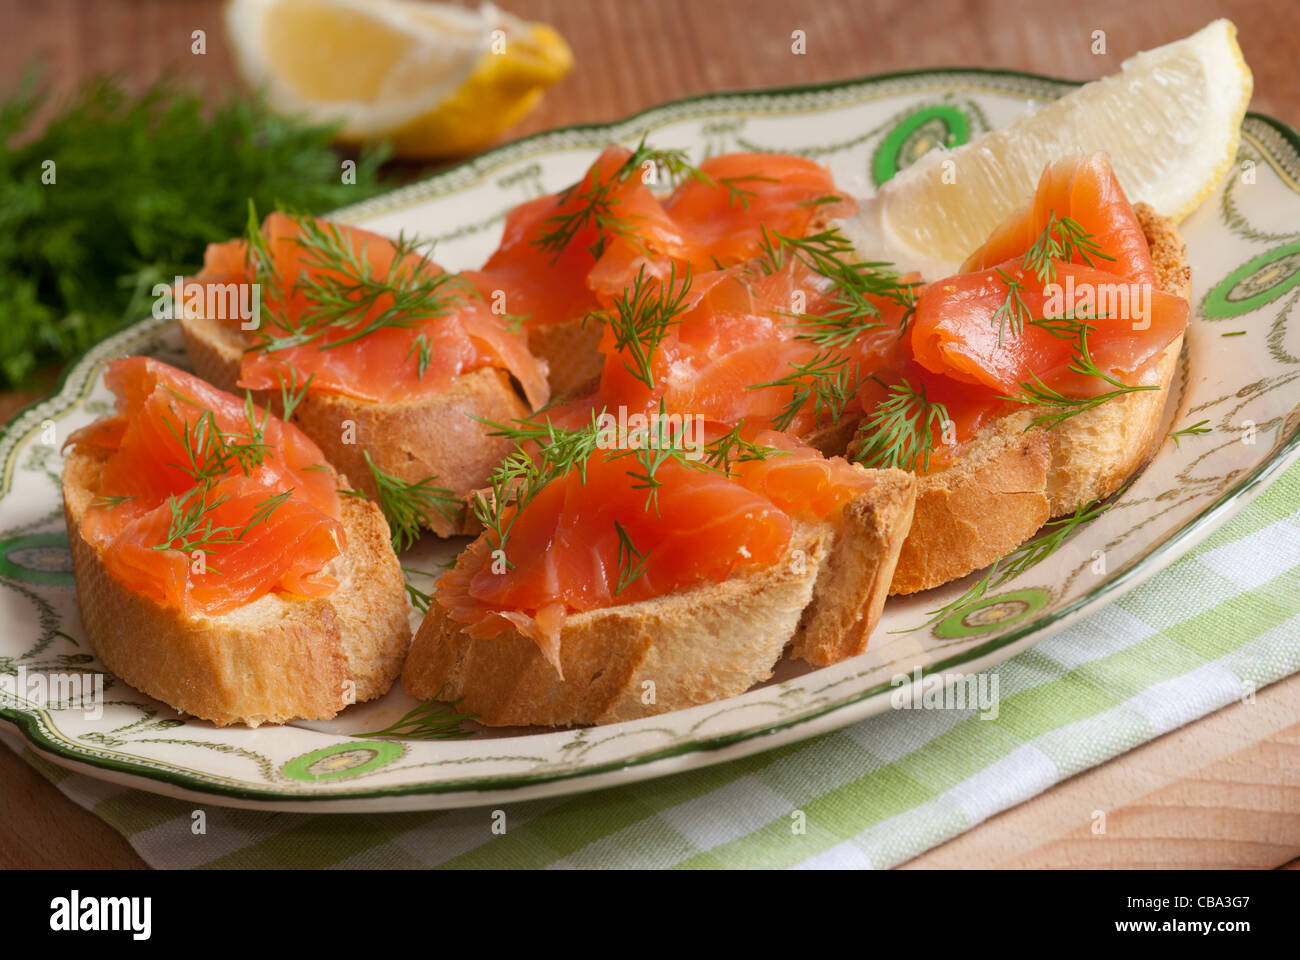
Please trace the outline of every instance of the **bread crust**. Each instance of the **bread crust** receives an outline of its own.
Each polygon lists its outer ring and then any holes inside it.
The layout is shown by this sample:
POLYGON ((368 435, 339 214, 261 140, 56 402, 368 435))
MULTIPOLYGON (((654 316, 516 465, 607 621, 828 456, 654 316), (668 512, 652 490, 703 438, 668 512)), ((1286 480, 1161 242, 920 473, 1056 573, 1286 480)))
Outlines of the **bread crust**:
MULTIPOLYGON (((492 471, 513 447, 506 438, 490 437, 475 417, 496 422, 507 422, 528 416, 530 411, 504 370, 482 367, 458 377, 446 391, 409 401, 378 403, 321 391, 309 393, 294 412, 293 421, 320 447, 327 460, 373 500, 379 492, 363 456, 366 451, 381 470, 408 482, 417 482, 431 476, 461 499, 486 484, 492 471)), ((236 393, 245 342, 239 332, 220 321, 185 316, 180 322, 187 350, 196 373, 219 388, 236 393)), ((463 507, 446 515, 434 512, 426 526, 441 538, 461 533, 466 519, 463 507)), ((282 411, 278 392, 254 391, 254 400, 278 414, 282 411)))
POLYGON ((604 323, 579 318, 571 320, 541 325, 530 330, 528 340, 530 352, 548 363, 548 382, 553 396, 584 396, 595 392, 599 386, 605 359, 599 348, 604 329, 604 323))
MULTIPOLYGON (((988 566, 999 557, 1029 539, 1048 518, 1073 513, 1079 506, 1114 493, 1153 454, 1182 343, 1180 334, 1142 375, 1142 383, 1159 383, 1161 390, 1129 393, 1070 418, 1049 431, 1028 425, 1034 413, 1021 409, 988 423, 963 450, 953 466, 921 478, 912 528, 900 556, 890 593, 907 594, 934 587, 988 566)), ((1191 267, 1186 263, 1185 245, 1172 221, 1155 213, 1147 204, 1136 204, 1133 209, 1150 247, 1158 289, 1189 299, 1191 267)))
POLYGON ((409 613, 401 571, 390 544, 388 526, 377 506, 355 497, 342 497, 342 518, 347 540, 345 552, 325 569, 340 582, 335 591, 323 598, 293 599, 271 593, 222 616, 189 615, 132 591, 110 574, 96 550, 81 537, 81 525, 97 489, 106 452, 74 448, 64 463, 62 487, 79 607, 90 645, 105 666, 128 684, 178 710, 223 726, 237 722, 249 725, 332 718, 349 704, 383 696, 398 676, 410 640, 409 613))
POLYGON ((834 522, 797 524, 788 559, 769 568, 741 573, 719 583, 702 584, 658 598, 576 614, 566 619, 561 636, 562 680, 531 640, 511 630, 492 638, 472 638, 435 602, 419 629, 402 674, 403 689, 419 698, 461 699, 460 706, 488 726, 600 724, 640 718, 735 696, 769 677, 789 643, 794 654, 827 663, 861 652, 879 617, 891 571, 910 518, 916 480, 901 471, 881 471, 879 487, 849 504, 834 522))

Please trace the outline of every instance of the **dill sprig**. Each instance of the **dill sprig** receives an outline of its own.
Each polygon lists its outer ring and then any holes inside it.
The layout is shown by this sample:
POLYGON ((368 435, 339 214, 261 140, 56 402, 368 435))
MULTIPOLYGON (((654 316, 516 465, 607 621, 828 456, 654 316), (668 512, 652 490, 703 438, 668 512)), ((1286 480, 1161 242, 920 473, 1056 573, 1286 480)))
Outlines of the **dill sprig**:
POLYGON ((293 292, 303 296, 307 304, 298 318, 278 314, 274 328, 285 333, 271 333, 265 325, 258 332, 257 351, 272 352, 314 342, 323 351, 361 340, 384 328, 412 329, 450 312, 476 294, 472 285, 460 275, 439 271, 426 255, 429 244, 400 235, 393 242, 393 258, 386 272, 375 274, 363 249, 359 251, 335 224, 308 217, 296 217, 300 232, 294 241, 301 249, 300 265, 305 268, 294 283, 293 292))
POLYGON ((670 327, 678 322, 686 307, 686 298, 692 283, 691 265, 686 265, 679 285, 676 262, 670 264, 670 274, 667 281, 658 281, 657 286, 643 263, 633 282, 614 302, 614 310, 594 313, 587 316, 605 322, 615 335, 615 348, 623 355, 625 369, 650 389, 654 389, 653 354, 667 336, 670 327))
POLYGON ((713 183, 710 177, 689 163, 685 151, 678 149, 661 150, 648 147, 643 137, 634 151, 621 165, 604 178, 593 176, 590 184, 578 192, 586 181, 586 176, 560 193, 559 200, 562 205, 576 197, 577 203, 573 209, 550 216, 544 222, 550 226, 530 241, 557 261, 579 233, 591 225, 597 229, 597 237, 588 252, 598 260, 612 237, 634 235, 637 216, 625 217, 617 211, 620 201, 618 191, 650 163, 666 173, 671 184, 688 177, 706 183, 713 183))
MULTIPOLYGON (((1035 275, 1040 285, 1055 283, 1057 262, 1071 262, 1076 255, 1089 267, 1095 267, 1095 259, 1115 261, 1114 257, 1103 252, 1095 236, 1070 217, 1058 218, 1055 211, 1051 211, 1044 229, 1021 258, 1022 269, 1035 275)), ((1008 290, 1006 299, 995 312, 993 319, 998 325, 998 346, 1002 345, 1007 326, 1013 335, 1020 335, 1025 323, 1030 321, 1031 313, 1020 295, 1026 288, 1024 284, 1000 268, 995 268, 995 272, 1008 290)))
POLYGON ((414 353, 416 359, 417 379, 422 379, 425 372, 432 360, 432 352, 426 333, 422 332, 417 336, 408 349, 405 359, 409 361, 414 353))
POLYGON ((1017 577, 1052 554, 1083 524, 1095 518, 1110 508, 1127 488, 1127 484, 1108 501, 1094 500, 1077 508, 1073 514, 1047 521, 1040 530, 1040 535, 996 559, 981 579, 952 601, 928 613, 929 619, 916 627, 897 632, 911 632, 928 626, 976 603, 990 591, 1017 577))
MULTIPOLYGON (((390 526, 394 550, 400 552, 410 547, 419 539, 421 530, 432 518, 435 512, 454 524, 463 507, 463 502, 449 489, 435 485, 438 477, 430 476, 417 481, 407 481, 387 473, 374 463, 368 451, 363 451, 364 458, 378 490, 378 503, 390 526)), ((343 494, 365 499, 365 494, 357 490, 339 490, 343 494)))
MULTIPOLYGON (((404 585, 408 598, 414 607, 421 613, 427 613, 433 601, 432 595, 421 590, 415 586, 404 576, 404 585)), ((431 577, 435 576, 425 571, 416 570, 402 566, 401 569, 404 575, 415 574, 421 576, 431 577)))
POLYGON ((763 182, 776 183, 780 181, 776 178, 755 174, 719 178, 717 182, 727 190, 728 206, 739 206, 749 211, 751 199, 757 196, 757 191, 744 188, 740 184, 752 182, 763 182))
POLYGON ((1191 436, 1207 434, 1213 431, 1208 425, 1210 421, 1206 419, 1197 422, 1190 426, 1173 431, 1168 434, 1168 438, 1174 440, 1176 448, 1180 448, 1180 438, 1187 436, 1191 436))
POLYGON ((905 309, 899 325, 900 337, 910 320, 916 306, 915 282, 904 281, 889 262, 854 260, 854 244, 837 228, 830 228, 800 239, 771 232, 761 226, 759 267, 769 274, 782 269, 787 250, 830 284, 830 308, 820 314, 794 315, 799 325, 798 337, 824 347, 845 347, 867 330, 883 326, 881 311, 871 297, 887 300, 905 309))
POLYGON ((268 523, 274 510, 291 497, 294 488, 289 488, 256 504, 246 523, 241 526, 216 526, 211 514, 230 498, 225 494, 208 499, 213 484, 209 482, 195 487, 178 497, 170 493, 167 504, 170 512, 169 528, 164 541, 152 547, 156 550, 178 550, 186 553, 201 552, 205 554, 213 552, 213 547, 238 542, 259 524, 268 523))
POLYGON ((744 423, 743 419, 720 437, 705 446, 703 462, 729 477, 733 475, 733 464, 748 462, 763 461, 773 456, 783 455, 789 452, 778 448, 765 446, 742 438, 741 433, 744 423))
POLYGON ((275 370, 276 379, 280 387, 282 418, 286 423, 290 420, 298 407, 304 400, 314 378, 314 373, 310 374, 302 384, 298 383, 298 370, 293 365, 287 364, 289 372, 289 379, 285 380, 282 370, 278 366, 275 370))
POLYGON ((1094 235, 1071 217, 1058 218, 1055 211, 1051 211, 1044 229, 1022 257, 1022 268, 1035 274, 1041 284, 1047 284, 1055 281, 1057 261, 1069 263, 1076 255, 1089 267, 1095 267, 1094 258, 1115 262, 1116 258, 1103 252, 1094 235))
MULTIPOLYGON (((515 420, 511 426, 484 420, 480 421, 493 429, 486 435, 512 440, 516 449, 502 461, 490 479, 488 493, 476 495, 470 506, 485 530, 491 551, 504 551, 517 516, 549 485, 576 470, 585 484, 588 462, 599 448, 601 429, 598 424, 599 414, 593 411, 590 423, 581 428, 559 428, 549 421, 515 420), (527 445, 536 445, 531 453, 527 445)), ((673 442, 611 452, 609 460, 631 458, 634 462, 626 471, 634 489, 646 491, 645 511, 658 510, 658 489, 664 484, 658 473, 669 462, 688 468, 731 475, 732 463, 759 460, 785 452, 741 439, 740 425, 705 446, 698 460, 673 442)), ((664 416, 665 406, 660 400, 660 415, 664 416)), ((507 570, 514 567, 507 557, 507 570)))
POLYGON ((928 470, 931 454, 935 448, 934 428, 937 423, 941 432, 949 417, 945 405, 928 399, 924 383, 915 388, 904 378, 898 383, 886 386, 888 395, 860 424, 857 433, 857 447, 852 457, 855 461, 872 468, 897 467, 915 472, 917 460, 921 460, 923 470, 928 470))
POLYGON ((446 703, 438 701, 444 688, 440 688, 432 699, 414 708, 393 724, 379 731, 351 735, 360 738, 388 738, 422 740, 440 740, 465 739, 474 735, 472 731, 464 730, 461 726, 462 722, 477 720, 478 714, 456 712, 462 698, 446 703))
POLYGON ((637 549, 626 530, 620 522, 615 519, 614 526, 619 540, 617 558, 618 578, 614 593, 618 595, 639 578, 645 574, 649 560, 650 550, 643 553, 637 549))
POLYGON ((998 346, 1002 345, 1005 333, 1008 325, 1012 334, 1018 336, 1022 332, 1024 323, 1031 319, 1031 312, 1020 295, 1026 287, 1013 276, 998 268, 994 271, 1008 289, 1006 300, 995 311, 993 319, 998 327, 998 346))
POLYGON ((1069 397, 1046 385, 1037 374, 1031 374, 1033 383, 1020 381, 1020 395, 999 397, 1011 401, 1051 408, 1054 412, 1034 416, 1029 426, 1039 425, 1051 429, 1073 416, 1095 408, 1109 400, 1129 393, 1159 389, 1159 385, 1129 385, 1111 376, 1097 366, 1091 356, 1088 344, 1088 335, 1096 329, 1081 318, 1070 316, 1066 317, 1027 321, 1059 338, 1075 340, 1075 350, 1068 369, 1076 374, 1098 378, 1116 389, 1088 397, 1069 397))
POLYGON ((111 496, 102 494, 95 497, 90 504, 91 508, 106 509, 112 509, 124 503, 136 500, 138 498, 131 496, 111 496))
POLYGON ((856 394, 859 384, 859 365, 850 363, 850 356, 835 356, 833 351, 827 350, 819 353, 806 363, 791 362, 792 373, 776 380, 753 385, 747 389, 778 387, 792 387, 792 396, 779 415, 772 420, 773 428, 781 431, 788 430, 801 410, 811 401, 813 405, 814 426, 820 426, 825 418, 832 424, 837 423, 856 394))
POLYGON ((833 194, 829 194, 798 202, 798 206, 813 207, 841 202, 844 198, 839 195, 833 194))
MULTIPOLYGON (((187 460, 187 464, 169 464, 187 473, 198 484, 224 475, 237 466, 246 477, 253 469, 262 465, 271 449, 264 437, 270 414, 266 410, 259 421, 250 391, 246 391, 243 412, 249 431, 243 434, 221 429, 212 410, 202 409, 193 426, 187 418, 183 418, 179 426, 166 416, 162 418, 163 425, 182 446, 187 460)), ((197 406, 191 399, 169 387, 163 388, 189 406, 197 406)), ((169 405, 169 412, 179 417, 174 406, 169 405)))
MULTIPOLYGON (((193 423, 178 414, 174 405, 169 404, 168 411, 179 423, 166 415, 162 417, 163 426, 182 446, 186 462, 168 464, 186 473, 195 485, 182 495, 169 494, 167 503, 170 514, 167 538, 152 549, 210 553, 214 547, 239 541, 259 523, 267 523, 275 509, 291 497, 294 487, 257 503, 244 526, 215 526, 212 513, 229 498, 225 494, 212 498, 208 497, 220 479, 237 469, 247 477, 271 455, 272 449, 265 436, 270 417, 269 410, 263 410, 260 419, 250 391, 246 391, 242 410, 247 429, 246 433, 222 430, 212 410, 203 408, 193 423)), ((193 400, 171 387, 163 387, 177 399, 192 407, 198 407, 193 400)))

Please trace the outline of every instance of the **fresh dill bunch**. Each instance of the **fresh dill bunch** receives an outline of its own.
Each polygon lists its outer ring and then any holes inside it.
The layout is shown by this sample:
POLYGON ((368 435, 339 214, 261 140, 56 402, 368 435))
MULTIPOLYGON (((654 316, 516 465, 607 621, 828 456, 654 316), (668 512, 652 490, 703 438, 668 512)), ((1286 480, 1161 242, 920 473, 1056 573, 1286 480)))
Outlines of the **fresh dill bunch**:
POLYGON ((34 136, 33 121, 47 99, 32 74, 0 103, 0 316, 0 386, 22 385, 40 365, 68 359, 124 324, 147 314, 153 284, 193 273, 202 262, 205 245, 240 234, 249 198, 266 209, 280 201, 297 209, 320 213, 378 192, 377 168, 385 152, 366 153, 358 159, 354 185, 342 183, 341 159, 330 146, 333 128, 275 116, 261 99, 235 98, 215 107, 173 78, 165 78, 138 96, 128 94, 118 80, 102 77, 90 80, 60 108, 43 132, 34 136))

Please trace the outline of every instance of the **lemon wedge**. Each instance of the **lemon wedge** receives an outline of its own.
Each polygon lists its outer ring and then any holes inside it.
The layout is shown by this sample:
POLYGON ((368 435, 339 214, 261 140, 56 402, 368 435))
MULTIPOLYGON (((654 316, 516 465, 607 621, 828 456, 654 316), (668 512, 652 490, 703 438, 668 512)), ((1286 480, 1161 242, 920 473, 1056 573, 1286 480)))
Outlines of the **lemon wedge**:
POLYGON ((1228 20, 1217 20, 1189 37, 1129 58, 1117 73, 1089 83, 955 150, 933 150, 882 186, 843 227, 863 258, 888 260, 929 277, 949 275, 1006 217, 1028 202, 1045 164, 1071 153, 1106 151, 1130 201, 1148 203, 1159 213, 1180 221, 1209 195, 1233 164, 1253 82, 1236 40, 1236 27, 1228 20))
POLYGON ((468 153, 488 145, 536 105, 544 89, 565 75, 573 64, 572 52, 560 34, 547 25, 525 22, 486 3, 477 10, 417 0, 229 0, 225 19, 239 69, 250 86, 265 90, 274 109, 340 125, 339 141, 350 145, 387 139, 398 157, 435 158, 468 153))

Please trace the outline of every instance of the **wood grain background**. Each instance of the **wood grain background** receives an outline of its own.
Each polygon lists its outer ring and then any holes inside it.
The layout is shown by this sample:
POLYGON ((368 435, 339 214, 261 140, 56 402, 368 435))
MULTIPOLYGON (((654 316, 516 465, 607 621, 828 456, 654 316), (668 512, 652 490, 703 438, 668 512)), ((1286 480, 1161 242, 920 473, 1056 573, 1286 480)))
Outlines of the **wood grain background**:
MULTIPOLYGON (((1021 0, 619 0, 500 0, 513 13, 554 24, 573 46, 578 66, 510 136, 560 125, 609 121, 670 99, 718 90, 827 81, 881 72, 943 66, 989 66, 1085 80, 1115 71, 1130 54, 1189 34, 1219 16, 1232 18, 1256 81, 1253 108, 1300 127, 1300 4, 1290 0, 1142 0, 1094 0, 1088 3, 1021 0), (791 53, 791 33, 798 28, 807 35, 806 55, 791 53), (1107 53, 1091 53, 1095 30, 1106 31, 1107 53)), ((1234 705, 1079 776, 911 862, 910 867, 1015 866, 1300 866, 1300 680, 1299 675, 1262 691, 1254 705, 1234 705), (1108 835, 1100 840, 1089 830, 1091 811, 1108 810, 1108 835)), ((98 71, 117 73, 138 89, 168 70, 217 97, 237 84, 223 34, 220 0, 0 0, 0 91, 13 87, 26 67, 35 64, 57 97, 98 71), (207 31, 207 54, 190 54, 191 32, 207 31)), ((130 846, 104 823, 74 805, 14 754, 0 748, 0 866, 143 867, 130 846)), ((0 422, 53 387, 55 372, 30 390, 0 395, 0 422)))

